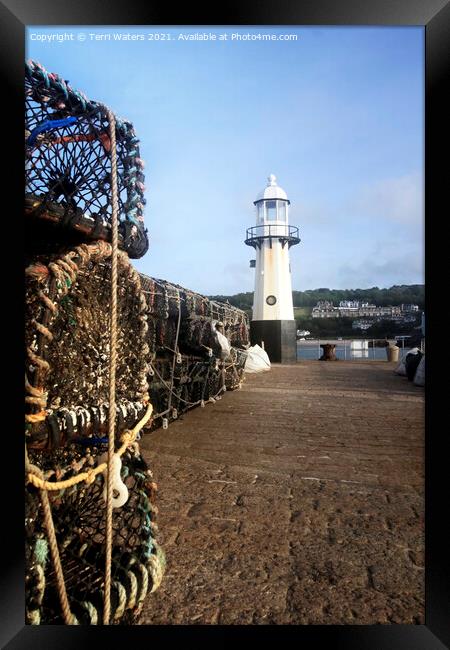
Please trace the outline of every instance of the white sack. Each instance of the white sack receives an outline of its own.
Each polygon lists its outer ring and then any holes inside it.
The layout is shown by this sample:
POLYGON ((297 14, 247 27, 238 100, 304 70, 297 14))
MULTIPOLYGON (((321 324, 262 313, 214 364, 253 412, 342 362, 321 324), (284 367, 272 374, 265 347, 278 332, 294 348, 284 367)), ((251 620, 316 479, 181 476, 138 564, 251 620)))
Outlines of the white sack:
POLYGON ((250 347, 247 351, 247 357, 244 369, 244 372, 249 373, 255 373, 270 370, 271 366, 269 358, 266 352, 258 345, 250 347))
POLYGON ((405 362, 403 359, 396 368, 395 367, 394 373, 398 375, 405 376, 406 376, 406 371, 405 362))
POLYGON ((226 336, 220 332, 217 326, 219 321, 214 320, 212 323, 213 329, 213 333, 214 333, 219 344, 221 349, 220 358, 224 361, 231 353, 231 347, 229 342, 226 336))
POLYGON ((421 359, 416 371, 414 378, 413 383, 418 386, 425 386, 425 354, 421 359))
POLYGON ((225 359, 229 356, 231 352, 231 348, 228 339, 222 333, 217 330, 216 333, 218 341, 221 347, 221 359, 225 359))
POLYGON ((406 357, 410 355, 414 355, 419 353, 419 349, 420 348, 417 347, 413 348, 406 354, 404 359, 402 360, 394 371, 394 373, 403 376, 407 376, 405 362, 406 357))

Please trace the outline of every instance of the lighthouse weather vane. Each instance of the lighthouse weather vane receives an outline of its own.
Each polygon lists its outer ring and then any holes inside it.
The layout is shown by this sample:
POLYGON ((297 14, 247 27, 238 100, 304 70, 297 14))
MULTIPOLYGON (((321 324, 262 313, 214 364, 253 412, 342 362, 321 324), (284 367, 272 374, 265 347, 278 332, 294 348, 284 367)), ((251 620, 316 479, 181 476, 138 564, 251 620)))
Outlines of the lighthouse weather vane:
POLYGON ((284 190, 278 185, 275 175, 269 174, 267 181, 267 185, 254 202, 256 209, 256 225, 247 229, 245 243, 255 248, 256 253, 255 268, 255 284, 251 330, 251 344, 263 344, 272 362, 290 363, 296 361, 296 327, 293 308, 291 271, 289 259, 289 250, 291 246, 300 243, 298 227, 289 225, 288 214, 290 202, 284 190))

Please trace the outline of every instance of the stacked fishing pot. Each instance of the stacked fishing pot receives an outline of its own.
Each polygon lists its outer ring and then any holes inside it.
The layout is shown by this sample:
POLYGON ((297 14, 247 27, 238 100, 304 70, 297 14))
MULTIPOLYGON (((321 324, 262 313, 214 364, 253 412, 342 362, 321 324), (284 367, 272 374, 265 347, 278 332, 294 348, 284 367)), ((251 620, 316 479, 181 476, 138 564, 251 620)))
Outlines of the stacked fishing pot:
POLYGON ((169 282, 140 274, 141 284, 147 305, 147 321, 148 325, 147 340, 150 351, 148 375, 150 399, 155 409, 154 426, 168 426, 169 422, 191 408, 218 400, 226 390, 241 388, 246 357, 246 349, 249 345, 249 329, 248 318, 245 312, 230 305, 211 301, 206 297, 169 282))
MULTIPOLYGON (((26 121, 25 130, 26 181, 25 196, 25 214, 28 221, 28 231, 33 237, 35 246, 45 247, 46 240, 54 252, 58 243, 65 245, 69 242, 78 243, 93 240, 111 240, 111 142, 109 130, 108 109, 101 103, 89 100, 83 93, 73 88, 57 74, 47 72, 38 62, 28 61, 25 70, 26 121)), ((132 258, 142 257, 148 249, 148 239, 144 224, 143 213, 145 204, 143 162, 139 155, 139 141, 130 122, 116 118, 116 142, 119 220, 119 246, 132 258)))
POLYGON ((188 409, 219 400, 225 391, 241 387, 249 339, 248 315, 231 305, 215 302, 175 284, 136 273, 129 259, 144 256, 149 244, 143 221, 144 200, 144 175, 138 140, 131 123, 114 117, 104 105, 93 101, 35 62, 28 62, 26 69, 26 123, 25 127, 26 181, 25 214, 27 219, 25 392, 26 416, 26 619, 29 624, 127 624, 136 622, 147 594, 158 589, 166 561, 157 540, 155 481, 138 448, 140 436, 177 418, 188 409), (106 536, 107 462, 110 395, 109 391, 111 347, 112 173, 113 156, 117 163, 118 222, 116 351, 114 433, 112 544, 110 562, 106 536), (111 580, 105 578, 105 566, 111 566, 111 580), (115 131, 109 126, 115 118, 115 131))
MULTIPOLYGON (((104 611, 105 571, 106 452, 108 444, 111 272, 111 143, 107 108, 90 100, 33 61, 26 65, 26 182, 25 213, 27 221, 25 398, 26 404, 26 621, 30 624, 102 624, 104 611)), ((113 505, 109 623, 134 623, 147 595, 159 586, 164 570, 164 555, 156 540, 155 481, 137 446, 142 424, 151 425, 148 380, 147 307, 138 276, 128 258, 144 255, 149 244, 143 222, 143 167, 133 126, 128 122, 115 119, 119 220, 118 289, 115 442, 117 461, 113 505)))

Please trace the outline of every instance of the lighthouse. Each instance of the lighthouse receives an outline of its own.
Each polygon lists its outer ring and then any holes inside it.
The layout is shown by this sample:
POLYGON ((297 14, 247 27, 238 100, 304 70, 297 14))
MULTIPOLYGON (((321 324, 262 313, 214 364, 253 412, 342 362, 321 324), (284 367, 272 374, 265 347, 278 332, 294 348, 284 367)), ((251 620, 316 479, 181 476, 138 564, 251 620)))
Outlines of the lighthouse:
POLYGON ((254 248, 256 253, 256 259, 250 263, 255 269, 255 284, 252 319, 250 326, 251 343, 263 346, 272 362, 285 363, 296 363, 296 326, 293 307, 291 272, 289 257, 289 248, 300 242, 298 228, 289 224, 289 201, 285 192, 278 184, 275 176, 270 174, 265 188, 257 197, 254 203, 256 210, 256 225, 247 229, 245 244, 254 248))

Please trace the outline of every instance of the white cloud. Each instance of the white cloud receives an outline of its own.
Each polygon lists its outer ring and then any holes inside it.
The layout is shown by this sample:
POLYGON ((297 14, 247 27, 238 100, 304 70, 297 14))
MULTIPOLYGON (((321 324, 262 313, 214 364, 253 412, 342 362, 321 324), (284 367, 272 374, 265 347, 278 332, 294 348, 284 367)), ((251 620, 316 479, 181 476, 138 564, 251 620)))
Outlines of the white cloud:
POLYGON ((412 246, 405 249, 399 249, 396 255, 390 256, 381 260, 375 251, 360 264, 344 264, 338 270, 336 279, 339 287, 353 288, 358 287, 364 288, 373 286, 388 287, 397 284, 420 284, 424 282, 424 256, 421 247, 412 246))
POLYGON ((360 196, 356 198, 353 206, 362 216, 373 217, 401 224, 421 227, 424 215, 424 203, 423 180, 422 174, 416 173, 385 179, 364 187, 361 191, 360 196))

